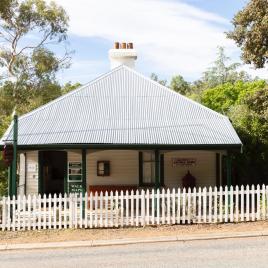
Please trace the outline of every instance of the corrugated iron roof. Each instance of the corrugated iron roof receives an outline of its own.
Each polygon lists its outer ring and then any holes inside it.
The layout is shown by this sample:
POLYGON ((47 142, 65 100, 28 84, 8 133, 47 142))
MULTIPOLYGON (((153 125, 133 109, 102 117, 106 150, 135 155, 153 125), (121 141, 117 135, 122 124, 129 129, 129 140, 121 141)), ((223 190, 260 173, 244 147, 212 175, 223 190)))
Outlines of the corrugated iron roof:
MULTIPOLYGON (((241 145, 240 140, 227 117, 209 109, 183 96, 123 65, 79 88, 37 109, 18 118, 19 126, 18 145, 71 144, 135 144, 200 145, 241 145)), ((12 127, 11 125, 2 138, 1 142, 12 138, 12 127)))

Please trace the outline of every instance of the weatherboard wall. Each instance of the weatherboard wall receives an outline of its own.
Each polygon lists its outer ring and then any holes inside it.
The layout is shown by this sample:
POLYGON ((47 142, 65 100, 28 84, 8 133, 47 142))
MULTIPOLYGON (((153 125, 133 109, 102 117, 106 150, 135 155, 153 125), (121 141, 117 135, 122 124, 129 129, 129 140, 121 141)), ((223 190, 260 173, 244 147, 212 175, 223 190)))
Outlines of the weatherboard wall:
MULTIPOLYGON (((86 167, 87 171, 86 175, 87 181, 87 191, 90 186, 103 185, 134 185, 138 186, 139 182, 139 163, 138 150, 87 150, 87 156, 86 167), (110 161, 110 176, 105 177, 97 176, 97 162, 102 160, 110 161)), ((164 168, 165 186, 170 188, 182 186, 182 177, 186 174, 188 170, 196 177, 196 185, 201 187, 206 186, 216 186, 216 153, 222 155, 227 153, 224 151, 203 151, 199 150, 195 151, 186 150, 184 151, 163 151, 160 153, 164 154, 164 168), (188 167, 182 166, 173 166, 173 158, 196 158, 196 165, 188 167)), ((38 151, 24 151, 25 161, 20 162, 19 172, 22 179, 26 176, 26 194, 38 194, 38 151)), ((68 161, 77 162, 82 162, 82 150, 68 150, 68 161)))

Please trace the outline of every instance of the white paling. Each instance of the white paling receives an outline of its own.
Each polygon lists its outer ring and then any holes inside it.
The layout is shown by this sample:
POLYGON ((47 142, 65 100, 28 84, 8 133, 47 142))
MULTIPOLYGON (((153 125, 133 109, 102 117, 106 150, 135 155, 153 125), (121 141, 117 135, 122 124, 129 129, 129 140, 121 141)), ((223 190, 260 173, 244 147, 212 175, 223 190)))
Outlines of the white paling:
POLYGON ((188 205, 187 214, 187 223, 190 224, 191 222, 191 216, 192 218, 191 213, 191 203, 192 205, 191 196, 191 189, 189 186, 188 191, 188 196, 187 201, 188 205))
POLYGON ((257 191, 256 189, 257 193, 257 206, 256 219, 259 220, 260 220, 260 209, 261 211, 260 206, 260 187, 261 186, 257 185, 257 191))
POLYGON ((234 221, 233 214, 233 188, 231 185, 230 190, 230 206, 229 204, 230 208, 230 222, 233 222, 234 221))
POLYGON ((209 205, 208 218, 208 222, 211 223, 212 221, 212 187, 209 187, 209 205))
POLYGON ((156 192, 157 198, 156 200, 157 204, 157 218, 156 221, 158 226, 160 223, 160 191, 161 190, 157 189, 157 194, 156 192))
POLYGON ((251 209, 251 220, 254 221, 255 221, 255 187, 256 186, 252 185, 251 194, 251 206, 252 204, 251 209))
POLYGON ((194 186, 193 192, 193 196, 192 194, 193 200, 193 213, 192 218, 193 216, 192 221, 194 223, 196 223, 196 218, 197 214, 196 207, 196 189, 194 186))
POLYGON ((201 187, 199 187, 198 194, 198 223, 201 223, 202 221, 202 192, 201 187))
POLYGON ((153 188, 152 190, 151 196, 152 198, 152 203, 151 212, 152 216, 151 217, 151 222, 153 226, 155 223, 155 193, 153 188))
POLYGON ((229 199, 228 201, 229 197, 229 193, 228 188, 229 187, 225 186, 225 201, 224 199, 225 203, 224 201, 225 205, 224 209, 225 211, 225 222, 228 222, 228 218, 230 217, 228 217, 229 211, 228 203, 229 199))
POLYGON ((186 208, 186 190, 187 189, 183 188, 182 197, 182 224, 185 224, 185 220, 186 208))
POLYGON ((206 223, 207 221, 207 189, 208 188, 204 187, 203 192, 203 222, 206 223))
POLYGON ((149 225, 150 223, 150 193, 148 188, 146 191, 146 225, 149 225))
POLYGON ((167 222, 165 223, 170 224, 171 221, 170 216, 170 189, 167 189, 167 195, 166 193, 167 203, 167 222))
POLYGON ((262 187, 261 194, 262 199, 261 197, 262 205, 261 203, 262 208, 262 212, 261 219, 264 220, 266 219, 266 212, 265 205, 266 199, 265 190, 265 186, 263 183, 262 187))
POLYGON ((239 222, 239 190, 238 186, 236 186, 235 191, 235 221, 238 222, 239 222))
MULTIPOLYGON (((12 230, 15 231, 16 229, 16 199, 14 195, 13 194, 12 203, 12 216, 13 214, 12 221, 12 230)), ((31 223, 28 223, 28 229, 32 228, 31 227, 31 223)), ((31 199, 30 201, 30 207, 31 205, 31 199)))
POLYGON ((214 210, 214 217, 213 215, 214 221, 214 223, 217 223, 218 217, 217 218, 218 212, 218 202, 217 204, 218 200, 218 196, 217 187, 214 187, 214 207, 213 212, 214 210))
POLYGON ((249 211, 250 205, 250 194, 249 185, 247 185, 246 188, 246 221, 249 221, 250 219, 250 209, 249 211))
POLYGON ((126 194, 126 226, 129 226, 129 193, 127 189, 126 194))
POLYGON ((136 209, 135 207, 136 211, 136 218, 135 223, 136 221, 136 226, 139 226, 139 192, 140 191, 136 190, 136 209))
POLYGON ((240 194, 241 199, 240 214, 241 215, 240 218, 241 221, 244 221, 244 187, 242 184, 240 194))
POLYGON ((163 187, 162 191, 161 196, 162 203, 161 201, 162 214, 162 218, 161 216, 162 220, 162 224, 163 224, 167 223, 164 221, 166 220, 165 217, 165 200, 166 202, 165 197, 166 197, 165 193, 165 189, 163 187))
POLYGON ((219 197, 219 222, 223 222, 223 190, 222 186, 220 186, 219 197))
POLYGON ((120 213, 121 211, 120 216, 120 226, 123 227, 124 225, 124 194, 122 190, 121 189, 120 198, 120 204, 121 202, 120 207, 120 213))
POLYGON ((246 186, 225 188, 223 193, 222 187, 206 188, 191 191, 190 189, 181 191, 180 189, 165 190, 165 189, 150 192, 149 190, 131 191, 130 196, 128 191, 115 192, 95 193, 85 194, 54 195, 32 196, 4 197, 0 200, 1 212, 1 219, 0 228, 3 230, 22 230, 54 228, 91 228, 135 226, 157 224, 188 224, 193 222, 204 223, 240 222, 245 221, 265 220, 267 218, 268 208, 267 204, 268 194, 268 186, 260 185, 250 187, 246 186))
POLYGON ((99 225, 102 229, 103 225, 103 200, 104 202, 103 197, 103 193, 101 190, 100 197, 100 221, 99 225))
POLYGON ((108 193, 109 192, 105 191, 105 227, 107 228, 109 223, 108 214, 108 200, 109 196, 108 198, 108 193))
POLYGON ((130 203, 131 207, 131 217, 130 215, 131 219, 131 226, 134 226, 134 192, 135 191, 131 190, 131 205, 130 203))
POLYGON ((175 224, 176 222, 176 195, 175 188, 173 188, 172 193, 172 224, 175 224))
POLYGON ((141 192, 141 225, 144 226, 145 224, 145 193, 143 189, 141 192))
POLYGON ((53 226, 55 230, 57 227, 57 198, 56 194, 54 194, 53 201, 53 226))
MULTIPOLYGON (((31 230, 31 197, 32 196, 28 195, 27 202, 27 217, 28 221, 27 228, 29 230, 31 230)), ((15 199, 13 195, 14 204, 15 206, 15 199)), ((13 222, 15 223, 15 218, 13 218, 13 222)), ((14 216, 15 214, 15 210, 13 214, 14 216)), ((15 231, 15 228, 14 229, 15 231)))

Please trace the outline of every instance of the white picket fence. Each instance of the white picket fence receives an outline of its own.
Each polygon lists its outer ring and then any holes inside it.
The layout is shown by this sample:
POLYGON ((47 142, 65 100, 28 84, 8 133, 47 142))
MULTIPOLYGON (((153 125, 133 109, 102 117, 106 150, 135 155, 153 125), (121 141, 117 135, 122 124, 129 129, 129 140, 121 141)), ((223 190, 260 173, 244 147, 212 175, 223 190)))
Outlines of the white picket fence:
POLYGON ((71 195, 47 196, 18 196, 17 198, 3 197, 0 201, 0 228, 3 230, 14 230, 78 228, 101 228, 169 224, 215 223, 252 221, 268 219, 268 186, 263 185, 262 187, 253 185, 252 187, 247 186, 224 188, 203 188, 183 190, 179 189, 143 190, 120 192, 110 192, 80 195, 70 194, 71 195))

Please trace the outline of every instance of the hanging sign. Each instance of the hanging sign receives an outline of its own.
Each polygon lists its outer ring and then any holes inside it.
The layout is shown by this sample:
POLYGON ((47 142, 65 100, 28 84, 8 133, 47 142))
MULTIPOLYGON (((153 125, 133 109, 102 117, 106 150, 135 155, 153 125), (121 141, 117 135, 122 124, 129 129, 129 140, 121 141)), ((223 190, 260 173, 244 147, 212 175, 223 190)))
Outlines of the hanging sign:
POLYGON ((172 158, 172 165, 173 167, 180 166, 195 166, 197 161, 196 162, 196 158, 172 158))
POLYGON ((82 178, 82 163, 80 162, 68 162, 68 192, 71 193, 79 193, 83 191, 82 178))

